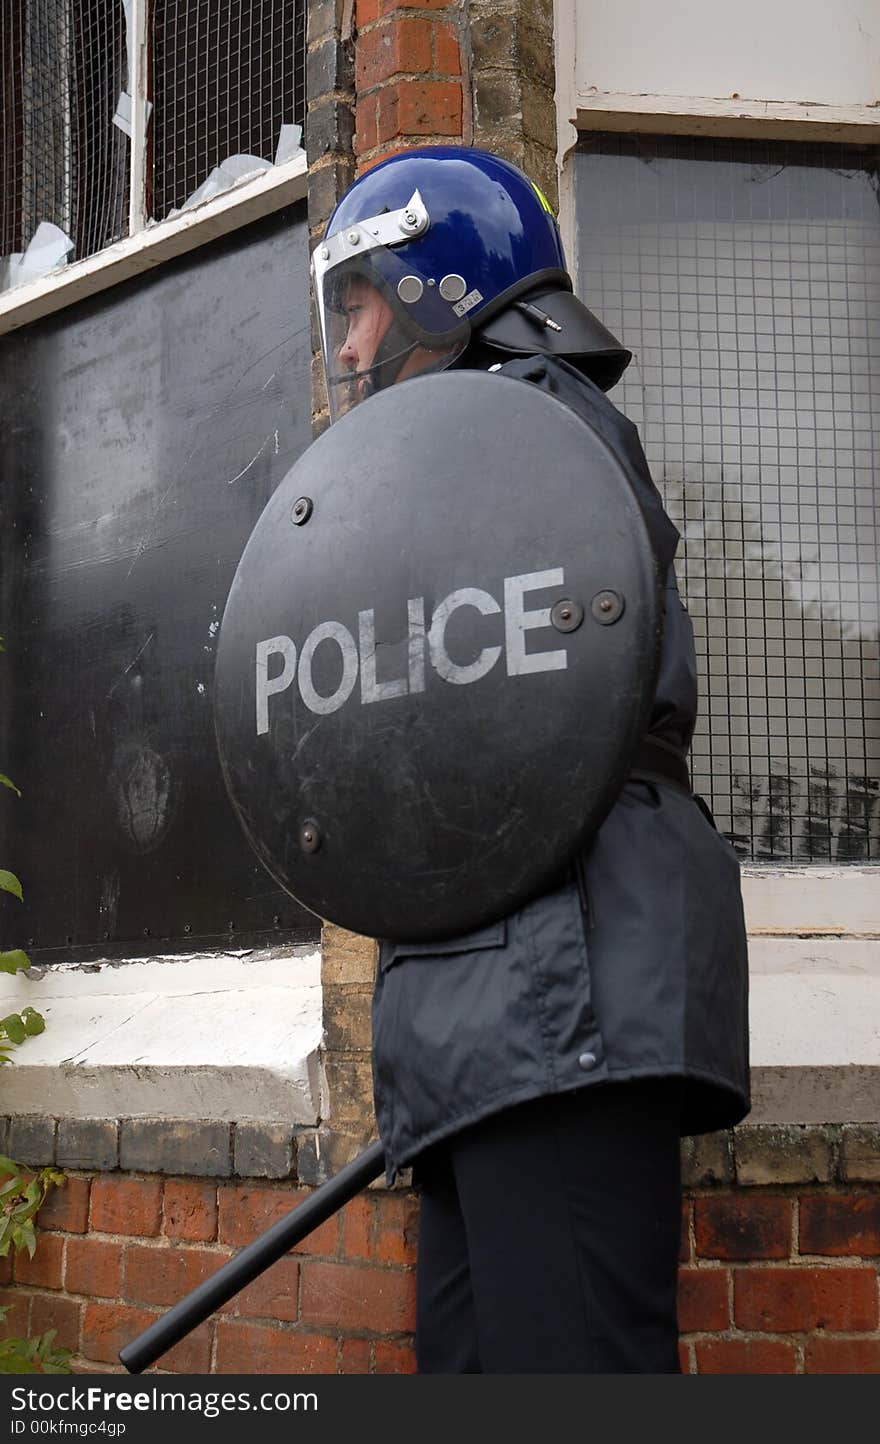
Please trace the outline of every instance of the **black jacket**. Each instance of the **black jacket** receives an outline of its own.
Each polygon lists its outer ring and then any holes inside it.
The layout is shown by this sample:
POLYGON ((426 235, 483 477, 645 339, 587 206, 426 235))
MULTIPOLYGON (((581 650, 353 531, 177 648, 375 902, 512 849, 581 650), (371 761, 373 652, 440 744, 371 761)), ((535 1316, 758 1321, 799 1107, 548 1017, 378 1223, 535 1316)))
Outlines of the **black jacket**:
MULTIPOLYGON (((559 886, 496 923, 445 943, 381 943, 373 1007, 373 1067, 376 1116, 391 1171, 411 1163, 425 1146, 513 1103, 611 1080, 673 1075, 685 1078, 684 1134, 733 1126, 749 1109, 747 958, 738 861, 733 850, 686 791, 661 779, 632 775, 594 840, 559 886)), ((692 626, 678 594, 671 562, 679 537, 651 480, 636 429, 593 384, 564 362, 539 358, 508 363, 502 371, 553 393, 597 429, 627 466, 646 517, 662 576, 667 578, 662 654, 648 734, 686 754, 698 706, 692 626)))

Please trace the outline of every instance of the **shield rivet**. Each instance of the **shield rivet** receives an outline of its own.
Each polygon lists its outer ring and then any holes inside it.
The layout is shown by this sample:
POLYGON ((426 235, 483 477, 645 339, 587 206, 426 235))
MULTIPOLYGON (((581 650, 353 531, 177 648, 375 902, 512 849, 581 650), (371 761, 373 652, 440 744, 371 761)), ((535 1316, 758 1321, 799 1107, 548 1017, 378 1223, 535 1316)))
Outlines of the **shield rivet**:
POLYGON ((309 498, 304 496, 297 499, 292 506, 290 514, 290 518, 293 524, 299 526, 304 525, 309 519, 313 511, 313 501, 309 498))
POLYGON ((320 830, 314 820, 307 820, 300 826, 299 839, 301 850, 307 853, 315 853, 321 846, 322 838, 320 830))
POLYGON ((596 621, 603 625, 609 625, 615 623, 623 613, 625 605, 624 596, 612 590, 602 590, 595 595, 592 601, 591 608, 592 615, 596 621))
POLYGON ((584 616, 584 610, 580 603, 573 599, 565 598, 557 602, 550 611, 550 620, 555 629, 564 633, 574 632, 582 623, 584 616))

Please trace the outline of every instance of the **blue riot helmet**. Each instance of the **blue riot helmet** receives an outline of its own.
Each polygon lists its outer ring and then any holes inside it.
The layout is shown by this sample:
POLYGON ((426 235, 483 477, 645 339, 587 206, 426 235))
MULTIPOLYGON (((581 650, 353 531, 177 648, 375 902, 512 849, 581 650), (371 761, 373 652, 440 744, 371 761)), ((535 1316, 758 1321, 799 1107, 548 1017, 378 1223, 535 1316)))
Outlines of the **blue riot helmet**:
POLYGON ((618 380, 632 356, 573 294, 554 211, 536 185, 516 165, 473 148, 431 147, 404 152, 380 163, 356 181, 337 206, 312 257, 314 291, 320 327, 331 421, 369 394, 416 372, 469 363, 469 358, 502 360, 514 355, 550 353, 568 360, 605 390, 618 380))

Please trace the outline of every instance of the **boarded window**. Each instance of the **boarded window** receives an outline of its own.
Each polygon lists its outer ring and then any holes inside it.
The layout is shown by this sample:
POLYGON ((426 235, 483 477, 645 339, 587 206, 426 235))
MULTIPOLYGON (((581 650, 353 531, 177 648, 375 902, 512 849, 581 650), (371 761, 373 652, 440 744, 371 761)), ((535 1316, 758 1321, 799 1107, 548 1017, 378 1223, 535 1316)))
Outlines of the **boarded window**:
POLYGON ((311 355, 308 314, 308 236, 304 205, 275 215, 0 339, 0 627, 7 647, 0 666, 0 767, 21 787, 21 798, 0 787, 0 857, 24 882, 24 904, 0 892, 0 935, 5 946, 22 944, 39 959, 162 953, 316 938, 320 924, 272 881, 251 850, 223 787, 212 722, 215 647, 228 590, 245 543, 275 487, 311 440, 311 355))

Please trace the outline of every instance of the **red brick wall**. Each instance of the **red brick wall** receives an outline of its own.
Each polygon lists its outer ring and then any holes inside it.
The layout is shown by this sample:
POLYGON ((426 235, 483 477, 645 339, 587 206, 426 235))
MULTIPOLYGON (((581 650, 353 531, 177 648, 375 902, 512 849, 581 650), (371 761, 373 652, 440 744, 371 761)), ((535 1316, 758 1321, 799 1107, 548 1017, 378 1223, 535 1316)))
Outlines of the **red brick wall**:
MULTIPOLYGON (((880 1373, 880 1186, 693 1190, 684 1206, 680 1283, 681 1368, 690 1373, 880 1373)), ((38 1250, 32 1261, 20 1255, 0 1300, 13 1306, 10 1324, 21 1333, 57 1328, 59 1342, 73 1350, 78 1371, 118 1371, 118 1349, 309 1193, 285 1183, 248 1183, 112 1174, 72 1175, 43 1208, 38 1250)), ((157 1368, 186 1373, 400 1373, 413 1372, 414 1274, 418 1229, 416 1200, 410 1192, 374 1190, 363 1193, 166 1355, 157 1368)))
MULTIPOLYGON (((73 1350, 76 1371, 121 1372, 117 1352, 170 1307, 307 1196, 311 1190, 284 1185, 113 1174, 72 1174, 42 1208, 36 1256, 5 1260, 0 1303, 13 1305, 7 1327, 23 1335, 56 1328, 59 1344, 73 1350)), ((417 1211, 411 1194, 367 1190, 285 1256, 159 1361, 158 1370, 188 1373, 404 1373, 413 1371, 414 1281, 417 1211)))
POLYGON ((679 1303, 683 1371, 699 1373, 880 1373, 880 1314, 878 1310, 878 1272, 880 1268, 880 1188, 836 1189, 823 1187, 806 1190, 716 1190, 689 1196, 684 1207, 679 1303))

